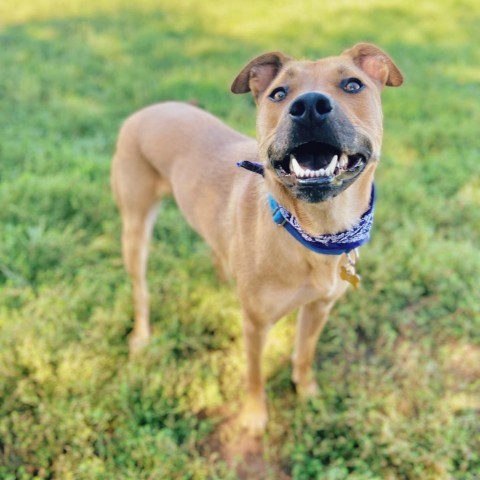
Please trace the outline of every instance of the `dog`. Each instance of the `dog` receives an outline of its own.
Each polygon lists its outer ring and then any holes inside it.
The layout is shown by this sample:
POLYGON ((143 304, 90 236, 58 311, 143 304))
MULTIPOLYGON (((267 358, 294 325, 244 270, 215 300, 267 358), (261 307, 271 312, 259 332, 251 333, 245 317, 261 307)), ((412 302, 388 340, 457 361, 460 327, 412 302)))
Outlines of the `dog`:
POLYGON ((380 93, 384 86, 400 86, 403 82, 402 74, 389 56, 375 45, 360 42, 340 55, 313 61, 295 60, 280 52, 267 53, 253 59, 240 72, 230 88, 234 94, 252 93, 257 107, 257 141, 235 131, 207 112, 185 103, 166 102, 147 107, 131 115, 121 127, 112 166, 111 183, 122 221, 122 247, 124 262, 133 285, 134 325, 129 341, 130 352, 135 353, 147 344, 150 338, 147 269, 148 245, 160 200, 167 195, 173 195, 179 208, 191 226, 211 247, 215 263, 221 274, 234 279, 241 307, 247 364, 246 375, 246 397, 240 418, 250 433, 259 434, 266 428, 267 412, 261 366, 262 353, 269 330, 281 317, 299 308, 293 357, 292 379, 300 396, 312 396, 318 391, 312 368, 316 344, 331 309, 350 285, 358 282, 355 266, 357 248, 368 240, 373 215, 374 193, 374 173, 379 162, 383 130, 380 93))

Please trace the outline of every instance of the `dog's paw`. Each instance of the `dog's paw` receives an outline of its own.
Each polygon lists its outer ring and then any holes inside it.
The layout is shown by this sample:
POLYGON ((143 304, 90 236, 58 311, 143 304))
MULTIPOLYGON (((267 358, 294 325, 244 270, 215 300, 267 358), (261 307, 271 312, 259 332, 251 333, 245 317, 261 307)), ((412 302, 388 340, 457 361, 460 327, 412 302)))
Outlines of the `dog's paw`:
POLYGON ((265 430, 268 418, 266 405, 264 400, 253 398, 247 399, 240 415, 240 424, 246 431, 249 435, 255 436, 259 436, 263 434, 265 430))
POLYGON ((130 357, 133 357, 146 347, 149 343, 150 339, 150 335, 141 335, 132 333, 129 337, 128 344, 129 342, 129 353, 130 357))
POLYGON ((307 382, 301 382, 295 383, 295 387, 297 395, 302 398, 306 399, 316 397, 319 393, 319 388, 317 383, 315 380, 311 380, 307 382))
POLYGON ((294 367, 292 374, 291 380, 295 388, 297 395, 301 398, 306 398, 304 399, 312 398, 318 395, 320 390, 316 381, 314 378, 314 374, 313 371, 303 370, 294 367))

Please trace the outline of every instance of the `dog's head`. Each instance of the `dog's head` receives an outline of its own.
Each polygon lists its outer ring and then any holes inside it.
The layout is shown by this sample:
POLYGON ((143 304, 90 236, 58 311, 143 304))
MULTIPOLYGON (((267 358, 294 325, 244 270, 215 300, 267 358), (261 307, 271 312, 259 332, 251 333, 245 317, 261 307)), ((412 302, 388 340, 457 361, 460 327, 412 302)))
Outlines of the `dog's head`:
POLYGON ((320 202, 336 196, 354 182, 369 166, 374 167, 380 156, 382 133, 382 116, 380 93, 384 86, 400 86, 403 81, 402 75, 388 55, 374 45, 361 43, 345 51, 338 57, 330 57, 315 61, 296 61, 279 52, 269 53, 259 56, 246 65, 233 82, 231 89, 235 93, 252 92, 258 106, 257 133, 260 155, 266 166, 266 176, 286 189, 298 199, 312 203, 320 202))

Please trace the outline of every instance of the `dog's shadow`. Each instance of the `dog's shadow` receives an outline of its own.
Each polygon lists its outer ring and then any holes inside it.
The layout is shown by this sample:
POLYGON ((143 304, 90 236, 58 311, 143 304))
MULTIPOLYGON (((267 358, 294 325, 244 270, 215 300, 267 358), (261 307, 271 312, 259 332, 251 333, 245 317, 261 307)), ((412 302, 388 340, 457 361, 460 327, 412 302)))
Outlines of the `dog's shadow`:
POLYGON ((291 477, 281 469, 279 465, 269 461, 265 452, 265 440, 264 436, 251 434, 241 427, 238 414, 233 414, 221 423, 209 437, 204 447, 205 454, 209 455, 216 454, 227 464, 230 469, 234 470, 239 479, 246 480, 263 480, 267 479, 284 480, 291 480, 291 477))
MULTIPOLYGON (((249 432, 243 427, 241 419, 241 402, 226 403, 214 412, 210 411, 207 416, 222 419, 201 445, 201 454, 207 458, 213 456, 224 462, 242 480, 291 480, 291 476, 283 469, 278 457, 272 450, 272 441, 275 434, 269 431, 268 426, 266 433, 255 435, 249 432)), ((294 384, 289 380, 289 356, 275 358, 276 367, 269 369, 268 376, 271 389, 279 389, 285 394, 296 396, 294 384)), ((275 416, 275 412, 270 410, 270 415, 275 416)))

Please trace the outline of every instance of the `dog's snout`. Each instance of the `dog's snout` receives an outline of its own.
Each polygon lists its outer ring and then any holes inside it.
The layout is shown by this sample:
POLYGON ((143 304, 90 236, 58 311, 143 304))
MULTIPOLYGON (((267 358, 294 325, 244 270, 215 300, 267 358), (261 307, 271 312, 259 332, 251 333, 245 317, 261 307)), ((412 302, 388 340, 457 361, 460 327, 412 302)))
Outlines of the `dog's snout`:
POLYGON ((290 117, 295 121, 303 123, 315 123, 324 120, 330 113, 333 109, 332 102, 328 96, 324 94, 316 92, 308 92, 310 93, 303 94, 296 98, 290 106, 289 111, 290 117))

